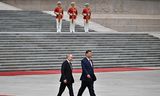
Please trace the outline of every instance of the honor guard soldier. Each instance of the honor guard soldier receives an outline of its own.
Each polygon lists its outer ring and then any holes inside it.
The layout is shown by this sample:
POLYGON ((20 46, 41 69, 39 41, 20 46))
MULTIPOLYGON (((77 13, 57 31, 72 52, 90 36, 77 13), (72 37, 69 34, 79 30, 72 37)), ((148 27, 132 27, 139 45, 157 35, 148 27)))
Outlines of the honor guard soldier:
POLYGON ((89 3, 85 3, 84 7, 85 5, 85 7, 82 12, 83 17, 84 21, 84 30, 85 32, 89 32, 89 21, 91 18, 91 10, 89 6, 89 3))
POLYGON ((75 2, 71 2, 71 6, 68 10, 69 17, 70 21, 70 32, 75 32, 75 23, 78 13, 77 9, 75 5, 75 2))
POLYGON ((54 10, 54 12, 56 16, 56 20, 57 32, 61 32, 62 27, 62 23, 63 13, 63 9, 61 5, 62 5, 60 1, 58 1, 57 4, 57 6, 54 10))

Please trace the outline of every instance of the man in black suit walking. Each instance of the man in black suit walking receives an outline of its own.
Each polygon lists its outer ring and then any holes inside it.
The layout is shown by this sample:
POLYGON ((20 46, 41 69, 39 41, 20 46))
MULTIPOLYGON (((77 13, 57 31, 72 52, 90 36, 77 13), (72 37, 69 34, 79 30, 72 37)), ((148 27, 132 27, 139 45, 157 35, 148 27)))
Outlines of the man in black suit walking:
POLYGON ((71 62, 73 58, 73 56, 74 55, 70 54, 66 56, 66 59, 63 63, 61 67, 61 75, 60 82, 61 82, 58 95, 56 96, 61 96, 64 91, 67 85, 67 88, 68 86, 70 96, 74 96, 72 84, 74 83, 74 79, 72 73, 72 63, 71 62))
POLYGON ((94 90, 94 81, 96 81, 96 77, 94 73, 93 60, 92 62, 91 58, 93 54, 91 50, 87 50, 85 54, 86 56, 86 57, 82 59, 81 63, 82 69, 82 74, 80 79, 82 82, 81 81, 81 86, 78 93, 78 96, 82 96, 82 94, 84 91, 86 87, 88 87, 90 95, 91 96, 96 96, 94 90))

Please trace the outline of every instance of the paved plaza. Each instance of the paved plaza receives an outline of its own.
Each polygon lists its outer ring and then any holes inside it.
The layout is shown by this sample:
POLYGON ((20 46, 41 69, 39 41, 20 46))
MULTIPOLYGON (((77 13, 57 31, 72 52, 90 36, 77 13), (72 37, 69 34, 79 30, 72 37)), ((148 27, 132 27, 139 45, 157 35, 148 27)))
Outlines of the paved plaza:
MULTIPOLYGON (((160 70, 150 70, 148 71, 136 71, 116 72, 110 72, 96 73, 98 79, 95 83, 95 89, 97 96, 160 96, 160 70)), ((0 96, 4 96, 5 94, 11 96, 56 96, 59 86, 59 80, 60 74, 52 74, 50 75, 35 75, 15 76, 1 76, 0 79, 0 96)), ((74 73, 75 81, 74 86, 74 90, 75 96, 77 95, 78 90, 80 86, 80 79, 79 81, 80 74, 78 73, 74 73)), ((89 94, 88 89, 84 92, 83 96, 89 96, 89 94)), ((63 96, 69 96, 68 94, 68 90, 67 88, 63 94, 63 96)))

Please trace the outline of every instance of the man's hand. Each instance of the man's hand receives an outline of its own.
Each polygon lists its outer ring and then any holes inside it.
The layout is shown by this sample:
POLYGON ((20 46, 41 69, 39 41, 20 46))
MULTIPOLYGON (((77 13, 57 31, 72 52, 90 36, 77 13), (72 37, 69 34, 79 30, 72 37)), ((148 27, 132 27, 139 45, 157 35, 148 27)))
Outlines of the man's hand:
POLYGON ((88 73, 87 78, 91 78, 91 77, 88 73))
POLYGON ((83 14, 83 16, 87 16, 87 14, 83 14))
POLYGON ((67 83, 67 80, 62 81, 65 83, 67 83))

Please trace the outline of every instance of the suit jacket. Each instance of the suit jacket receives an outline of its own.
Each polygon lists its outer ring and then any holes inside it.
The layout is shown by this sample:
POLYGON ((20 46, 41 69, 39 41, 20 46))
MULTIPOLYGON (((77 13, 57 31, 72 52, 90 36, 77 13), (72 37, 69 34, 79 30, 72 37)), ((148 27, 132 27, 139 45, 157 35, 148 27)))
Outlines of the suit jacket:
POLYGON ((67 83, 74 83, 74 79, 72 73, 72 67, 71 69, 72 65, 73 64, 69 64, 67 60, 65 60, 62 65, 61 68, 61 75, 60 82, 64 82, 62 81, 67 80, 67 83))
MULTIPOLYGON (((96 81, 96 77, 94 73, 94 69, 93 65, 91 67, 90 61, 88 61, 88 59, 86 57, 82 59, 81 62, 82 70, 82 74, 80 80, 85 81, 96 81), (89 74, 91 77, 91 79, 87 78, 87 74, 89 74)), ((94 63, 92 61, 91 60, 92 64, 94 63)))

